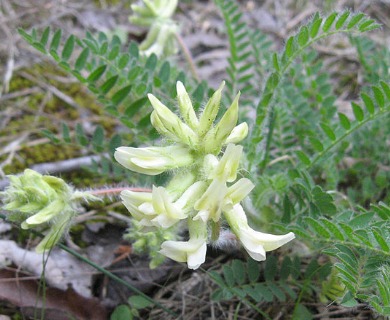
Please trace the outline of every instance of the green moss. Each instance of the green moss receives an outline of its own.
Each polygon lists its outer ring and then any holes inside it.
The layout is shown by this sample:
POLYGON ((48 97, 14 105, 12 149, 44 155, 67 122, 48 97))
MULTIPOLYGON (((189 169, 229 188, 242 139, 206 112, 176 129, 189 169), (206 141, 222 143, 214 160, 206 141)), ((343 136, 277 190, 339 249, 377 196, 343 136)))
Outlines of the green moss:
MULTIPOLYGON (((47 93, 46 89, 32 94, 7 101, 11 110, 15 110, 15 105, 21 105, 20 112, 15 112, 14 116, 4 129, 0 130, 0 136, 14 136, 17 140, 21 135, 28 134, 28 138, 16 153, 11 164, 7 165, 4 170, 7 174, 19 172, 35 164, 63 160, 82 156, 80 147, 76 144, 63 144, 57 145, 50 142, 33 146, 28 146, 30 141, 35 141, 42 138, 41 130, 45 129, 61 136, 61 123, 65 122, 73 132, 76 124, 87 120, 81 119, 81 115, 94 125, 101 125, 105 130, 108 138, 115 133, 117 121, 109 116, 105 116, 104 110, 93 95, 79 83, 66 83, 59 81, 59 77, 67 76, 67 74, 50 64, 36 64, 32 68, 22 71, 59 90, 73 99, 81 108, 71 106, 53 94, 47 93)), ((16 74, 10 82, 10 93, 17 92, 37 86, 34 82, 16 74)), ((87 186, 94 182, 84 176, 77 175, 75 184, 87 186)), ((0 161, 5 160, 8 155, 0 156, 0 161)), ((7 143, 12 142, 11 137, 7 143)))

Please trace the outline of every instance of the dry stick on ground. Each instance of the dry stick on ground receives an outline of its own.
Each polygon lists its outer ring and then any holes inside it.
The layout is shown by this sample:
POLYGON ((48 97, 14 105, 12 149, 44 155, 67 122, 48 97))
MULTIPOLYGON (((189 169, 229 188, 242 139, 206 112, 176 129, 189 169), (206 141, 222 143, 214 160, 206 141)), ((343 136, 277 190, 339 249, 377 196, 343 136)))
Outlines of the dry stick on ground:
POLYGON ((180 47, 181 48, 187 62, 188 62, 190 69, 191 72, 194 78, 198 81, 200 81, 200 78, 197 72, 196 67, 191 54, 180 35, 177 33, 175 33, 175 36, 178 43, 180 47))
POLYGON ((75 102, 72 98, 59 90, 55 87, 46 83, 45 82, 35 78, 29 74, 25 72, 20 72, 19 75, 35 83, 44 89, 48 90, 49 91, 57 97, 62 100, 69 105, 75 108, 76 109, 81 109, 81 106, 75 102))
MULTIPOLYGON (((8 23, 1 22, 0 24, 0 28, 3 30, 6 35, 7 39, 7 45, 8 57, 6 65, 6 69, 4 73, 3 79, 3 87, 2 89, 0 85, 0 98, 3 92, 8 92, 9 88, 9 84, 13 74, 15 62, 14 56, 15 52, 15 38, 9 27, 8 23)), ((4 13, 3 15, 3 10, 0 10, 0 18, 2 22, 5 19, 4 13)), ((12 10, 12 6, 11 6, 6 2, 3 3, 4 7, 7 3, 8 5, 6 6, 9 12, 12 10)))

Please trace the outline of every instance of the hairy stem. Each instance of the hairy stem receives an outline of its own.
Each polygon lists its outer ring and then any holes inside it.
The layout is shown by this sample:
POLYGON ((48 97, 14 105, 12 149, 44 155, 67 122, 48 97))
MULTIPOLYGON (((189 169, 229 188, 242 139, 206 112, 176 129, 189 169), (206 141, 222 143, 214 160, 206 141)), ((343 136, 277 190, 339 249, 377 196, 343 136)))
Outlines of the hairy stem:
POLYGON ((91 189, 90 194, 97 196, 102 195, 117 194, 125 190, 127 190, 135 192, 152 192, 152 190, 147 188, 127 187, 117 187, 115 188, 100 189, 92 190, 91 189))

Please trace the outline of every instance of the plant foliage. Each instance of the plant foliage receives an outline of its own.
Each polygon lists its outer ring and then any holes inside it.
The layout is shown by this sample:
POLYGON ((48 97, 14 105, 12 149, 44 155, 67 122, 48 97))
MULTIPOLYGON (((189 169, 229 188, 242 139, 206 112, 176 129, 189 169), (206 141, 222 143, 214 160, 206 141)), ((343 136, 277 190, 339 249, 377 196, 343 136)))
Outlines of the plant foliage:
MULTIPOLYGON (((290 303, 294 305, 293 318, 309 317, 311 312, 304 304, 314 295, 326 299, 331 299, 350 307, 362 301, 379 314, 390 315, 390 238, 389 175, 390 157, 388 150, 390 100, 389 61, 390 51, 361 35, 380 26, 365 14, 346 11, 326 15, 316 14, 293 35, 287 38, 282 52, 273 52, 271 40, 258 30, 249 27, 236 0, 214 0, 224 19, 229 45, 229 55, 226 76, 229 102, 240 89, 246 113, 240 116, 253 123, 246 144, 247 158, 242 175, 247 175, 256 186, 252 193, 252 202, 245 205, 252 212, 251 223, 286 232, 293 231, 302 245, 310 252, 311 258, 299 257, 293 253, 282 258, 270 255, 264 264, 249 261, 234 260, 217 270, 210 271, 209 275, 218 286, 212 296, 215 301, 238 299, 251 307, 267 319, 267 315, 258 305, 264 303, 290 303), (337 103, 339 89, 322 58, 313 45, 337 34, 345 34, 356 49, 364 80, 361 91, 349 105, 348 112, 341 111, 337 103)), ((111 154, 118 145, 126 143, 137 147, 146 141, 155 139, 156 135, 149 123, 150 109, 147 104, 146 93, 154 93, 167 102, 175 98, 176 80, 187 81, 195 109, 199 109, 201 102, 208 91, 207 83, 198 84, 174 65, 155 56, 145 57, 140 54, 136 43, 125 45, 116 37, 109 39, 102 33, 95 36, 88 32, 84 40, 71 35, 64 39, 61 30, 52 31, 47 28, 40 33, 34 29, 29 32, 18 30, 23 38, 32 46, 55 61, 58 66, 75 77, 89 89, 109 115, 118 120, 127 131, 107 137, 102 127, 97 126, 91 134, 85 133, 81 125, 77 125, 73 136, 65 123, 59 133, 43 132, 56 143, 73 143, 98 154, 111 154)), ((104 174, 114 171, 121 176, 121 172, 107 156, 98 166, 104 174)), ((122 311, 129 313, 130 309, 122 306, 122 311)))

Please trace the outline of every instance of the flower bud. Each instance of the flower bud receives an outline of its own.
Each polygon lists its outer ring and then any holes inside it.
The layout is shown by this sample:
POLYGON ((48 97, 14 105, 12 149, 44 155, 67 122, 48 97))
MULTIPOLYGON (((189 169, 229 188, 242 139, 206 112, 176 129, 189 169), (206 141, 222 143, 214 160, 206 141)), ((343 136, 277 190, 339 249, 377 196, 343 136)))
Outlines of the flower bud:
POLYGON ((150 175, 157 175, 168 170, 192 164, 193 158, 189 150, 183 146, 175 145, 176 146, 162 147, 148 147, 144 148, 122 147, 117 148, 114 154, 115 159, 123 166, 133 171, 150 175))
POLYGON ((205 152, 210 153, 219 152, 223 143, 225 142, 228 136, 229 136, 236 125, 238 120, 238 102, 240 95, 238 93, 234 100, 214 129, 209 131, 205 138, 205 152))
POLYGON ((100 200, 87 192, 75 191, 61 179, 53 176, 42 175, 27 168, 21 176, 10 176, 10 185, 5 191, 0 193, 0 196, 2 196, 5 210, 11 211, 8 217, 11 221, 20 222, 23 229, 30 229, 38 226, 49 227, 47 234, 37 247, 35 251, 40 252, 51 249, 69 229, 77 212, 78 206, 80 200, 100 200))
POLYGON ((204 110, 200 117, 199 122, 198 133, 200 137, 201 137, 205 136, 212 126, 215 119, 217 115, 219 110, 222 93, 223 87, 224 89, 225 82, 222 82, 220 86, 209 100, 206 105, 204 110))
POLYGON ((187 145, 193 148, 197 145, 198 138, 194 131, 188 126, 180 120, 180 118, 171 111, 163 104, 156 98, 152 94, 148 94, 148 97, 159 119, 154 123, 158 126, 162 127, 155 127, 160 133, 165 132, 169 132, 169 137, 173 136, 171 135, 178 137, 174 140, 178 140, 187 145))
POLYGON ((243 122, 235 127, 231 132, 227 138, 226 137, 225 144, 227 144, 231 143, 235 144, 245 139, 248 133, 248 126, 246 122, 243 122))
POLYGON ((192 104, 189 96, 182 82, 178 81, 176 86, 177 90, 177 96, 180 112, 185 122, 189 125, 191 129, 196 130, 199 124, 199 121, 196 115, 192 104))

